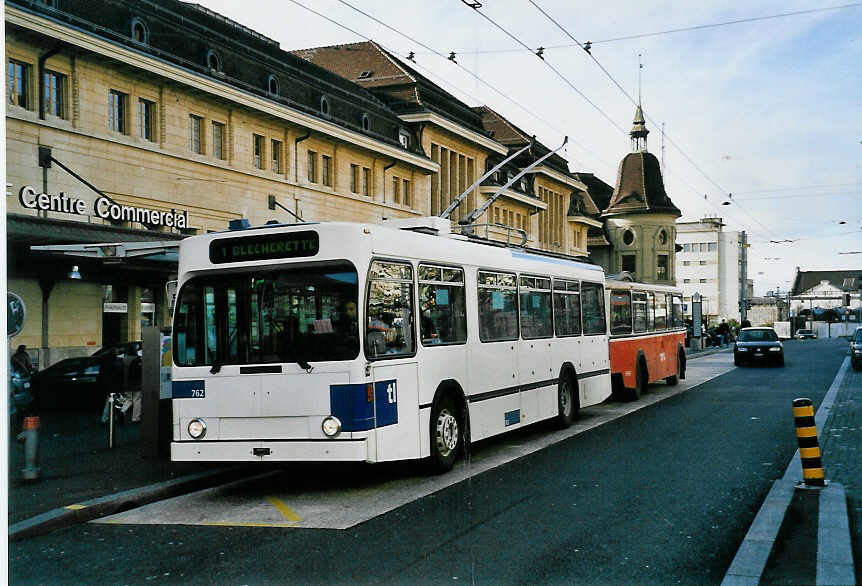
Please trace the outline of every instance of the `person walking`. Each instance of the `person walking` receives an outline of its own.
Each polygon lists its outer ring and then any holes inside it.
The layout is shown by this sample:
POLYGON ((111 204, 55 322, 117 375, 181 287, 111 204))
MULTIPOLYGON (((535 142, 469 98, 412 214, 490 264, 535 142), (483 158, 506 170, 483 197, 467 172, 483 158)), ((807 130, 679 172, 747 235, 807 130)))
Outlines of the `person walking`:
POLYGON ((32 362, 30 357, 26 350, 26 345, 22 344, 18 346, 16 351, 11 358, 11 362, 13 369, 23 374, 31 375, 33 371, 32 362))
POLYGON ((722 319, 722 321, 718 326, 717 330, 721 337, 720 345, 723 347, 729 343, 729 332, 730 334, 729 326, 726 321, 726 319, 722 319))

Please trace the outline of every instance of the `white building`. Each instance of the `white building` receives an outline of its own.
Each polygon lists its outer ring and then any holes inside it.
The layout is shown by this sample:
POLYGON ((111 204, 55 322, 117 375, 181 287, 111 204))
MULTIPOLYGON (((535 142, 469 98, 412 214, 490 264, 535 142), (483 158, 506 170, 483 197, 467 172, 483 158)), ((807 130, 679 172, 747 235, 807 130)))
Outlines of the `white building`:
MULTIPOLYGON (((694 293, 699 293, 702 297, 704 321, 711 323, 723 318, 740 320, 740 284, 742 280, 744 232, 729 232, 722 229, 724 225, 720 217, 706 217, 696 222, 680 222, 676 224, 678 245, 682 246, 682 251, 676 253, 676 282, 683 290, 685 314, 691 316, 691 298, 694 293)), ((746 298, 750 300, 753 295, 753 281, 747 279, 746 298)))

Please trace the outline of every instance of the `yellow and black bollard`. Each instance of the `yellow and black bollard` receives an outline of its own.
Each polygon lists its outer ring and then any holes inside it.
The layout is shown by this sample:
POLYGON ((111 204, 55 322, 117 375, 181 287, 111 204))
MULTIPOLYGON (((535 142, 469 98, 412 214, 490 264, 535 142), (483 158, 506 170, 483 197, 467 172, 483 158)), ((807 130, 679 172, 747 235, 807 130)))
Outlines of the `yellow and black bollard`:
POLYGON ((821 487, 825 486, 824 473, 816 428, 813 404, 811 400, 806 398, 798 398, 793 401, 793 409, 804 482, 806 486, 821 487))

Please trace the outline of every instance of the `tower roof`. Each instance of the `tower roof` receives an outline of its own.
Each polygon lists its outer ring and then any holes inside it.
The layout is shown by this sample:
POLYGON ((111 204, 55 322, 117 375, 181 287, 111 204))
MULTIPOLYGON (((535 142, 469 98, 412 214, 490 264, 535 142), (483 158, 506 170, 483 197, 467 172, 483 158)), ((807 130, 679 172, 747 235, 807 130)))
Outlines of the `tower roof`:
POLYGON ((626 155, 620 164, 616 186, 607 208, 603 212, 602 216, 607 217, 615 215, 634 213, 670 213, 677 217, 681 216, 681 212, 673 203, 666 193, 661 173, 659 161, 654 155, 648 152, 634 152, 626 155))
POLYGON ((641 105, 639 104, 636 109, 635 117, 634 117, 632 129, 629 135, 633 138, 646 138, 649 131, 646 127, 645 121, 641 105))

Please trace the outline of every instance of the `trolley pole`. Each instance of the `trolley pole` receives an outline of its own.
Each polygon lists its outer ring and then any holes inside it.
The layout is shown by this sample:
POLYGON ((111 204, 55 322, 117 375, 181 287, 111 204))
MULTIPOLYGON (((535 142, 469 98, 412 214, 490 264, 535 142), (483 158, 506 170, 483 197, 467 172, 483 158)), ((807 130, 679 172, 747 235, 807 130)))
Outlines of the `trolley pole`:
POLYGON ((807 398, 798 398, 793 401, 793 409, 804 482, 807 487, 825 487, 825 477, 817 434, 813 405, 812 401, 807 398))

